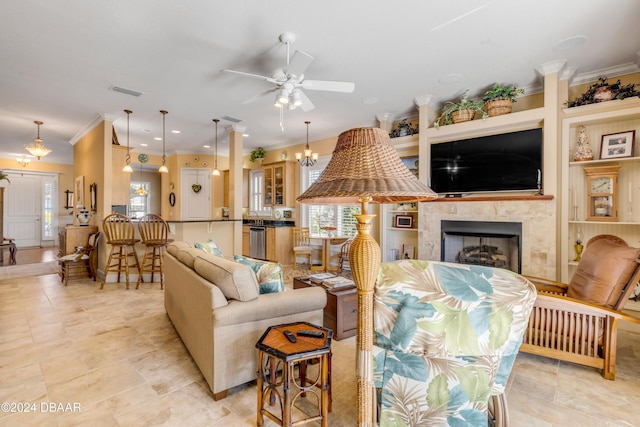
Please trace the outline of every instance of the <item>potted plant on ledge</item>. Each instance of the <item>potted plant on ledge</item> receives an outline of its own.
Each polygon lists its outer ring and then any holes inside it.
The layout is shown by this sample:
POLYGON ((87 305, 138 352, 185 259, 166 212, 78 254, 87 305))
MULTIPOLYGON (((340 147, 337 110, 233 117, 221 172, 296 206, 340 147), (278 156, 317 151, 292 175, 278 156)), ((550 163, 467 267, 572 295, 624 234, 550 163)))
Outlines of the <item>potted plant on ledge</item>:
POLYGON ((264 149, 265 148, 259 147, 257 149, 252 151, 250 154, 250 161, 253 162, 258 162, 258 164, 262 164, 263 158, 264 158, 266 153, 264 149))
POLYGON ((486 112, 483 110, 484 102, 480 100, 469 99, 468 91, 465 91, 463 97, 457 102, 447 102, 443 107, 440 116, 434 121, 434 127, 437 128, 441 125, 448 125, 454 123, 458 123, 475 119, 474 118, 476 113, 480 114, 484 120, 486 117, 486 112))
POLYGON ((485 104, 485 108, 489 117, 501 115, 510 113, 512 110, 512 103, 516 101, 517 96, 524 93, 524 89, 518 88, 511 85, 504 86, 498 83, 496 83, 490 90, 486 91, 482 100, 485 104))

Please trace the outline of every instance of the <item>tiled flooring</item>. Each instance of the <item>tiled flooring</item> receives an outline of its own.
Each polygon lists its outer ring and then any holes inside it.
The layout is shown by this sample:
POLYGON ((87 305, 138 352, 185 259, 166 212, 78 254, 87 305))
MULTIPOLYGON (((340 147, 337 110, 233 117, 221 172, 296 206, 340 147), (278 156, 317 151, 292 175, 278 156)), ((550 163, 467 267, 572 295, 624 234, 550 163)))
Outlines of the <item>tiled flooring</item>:
MULTIPOLYGON (((256 426, 256 391, 254 383, 232 389, 226 399, 216 402, 164 312, 162 292, 157 284, 142 284, 139 290, 125 290, 124 284, 107 284, 101 292, 98 283, 83 279, 70 281, 68 287, 62 286, 56 273, 56 266, 40 253, 31 256, 41 264, 26 264, 30 256, 23 250, 19 255, 19 266, 0 266, 0 402, 35 403, 35 412, 21 413, 0 412, 0 426, 141 426, 145 425, 190 426, 256 426)), ((596 370, 525 354, 519 355, 508 386, 511 426, 640 426, 640 333, 636 330, 619 333, 617 376, 615 381, 604 380, 596 370)), ((330 414, 329 426, 355 426, 355 338, 333 342, 333 410, 330 414)), ((267 419, 265 426, 274 426, 267 419)))

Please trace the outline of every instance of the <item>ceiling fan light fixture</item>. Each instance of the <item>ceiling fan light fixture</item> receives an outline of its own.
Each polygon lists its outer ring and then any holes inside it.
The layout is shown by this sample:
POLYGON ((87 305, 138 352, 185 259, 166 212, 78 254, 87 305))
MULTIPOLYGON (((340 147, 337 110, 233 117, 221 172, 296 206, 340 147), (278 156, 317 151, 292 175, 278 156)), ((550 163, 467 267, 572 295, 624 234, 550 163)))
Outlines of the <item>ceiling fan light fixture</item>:
POLYGON ((126 163, 122 170, 124 172, 128 173, 132 173, 133 169, 131 165, 130 147, 129 142, 129 130, 130 128, 129 123, 130 115, 133 111, 126 109, 124 111, 127 115, 127 152, 125 162, 126 163))
POLYGON ((289 94, 287 89, 286 88, 282 88, 279 92, 279 94, 277 100, 280 104, 288 104, 289 102, 289 94))
POLYGON ((273 105, 277 108, 282 108, 283 106, 279 101, 279 95, 276 95, 276 97, 273 105))
POLYGON ((298 107, 302 105, 302 101, 300 93, 301 92, 297 89, 293 91, 292 95, 293 101, 292 103, 297 107, 298 107))

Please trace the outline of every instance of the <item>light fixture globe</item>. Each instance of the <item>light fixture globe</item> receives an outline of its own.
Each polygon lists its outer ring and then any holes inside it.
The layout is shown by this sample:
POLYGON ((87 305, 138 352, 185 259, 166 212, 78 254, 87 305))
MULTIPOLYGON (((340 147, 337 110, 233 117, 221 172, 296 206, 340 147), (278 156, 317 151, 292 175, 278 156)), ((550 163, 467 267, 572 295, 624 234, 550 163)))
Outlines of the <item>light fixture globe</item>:
POLYGON ((39 131, 40 127, 44 123, 41 121, 33 121, 37 126, 37 136, 34 140, 34 143, 29 144, 24 147, 28 151, 39 160, 43 157, 50 153, 52 150, 48 148, 42 144, 42 140, 39 135, 39 131))

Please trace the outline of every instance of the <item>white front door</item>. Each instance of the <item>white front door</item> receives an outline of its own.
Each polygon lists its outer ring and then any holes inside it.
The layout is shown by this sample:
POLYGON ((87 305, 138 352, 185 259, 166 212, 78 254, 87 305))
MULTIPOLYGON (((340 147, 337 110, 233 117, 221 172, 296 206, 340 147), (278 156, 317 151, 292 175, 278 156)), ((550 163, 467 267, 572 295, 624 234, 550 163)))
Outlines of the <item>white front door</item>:
POLYGON ((43 194, 42 196, 42 176, 9 172, 10 185, 5 188, 4 211, 4 236, 14 238, 18 247, 32 247, 41 245, 42 231, 42 224, 41 219, 43 194))
POLYGON ((180 219, 183 221, 192 220, 211 220, 211 169, 181 169, 181 201, 180 205, 181 209, 181 215, 180 219))

